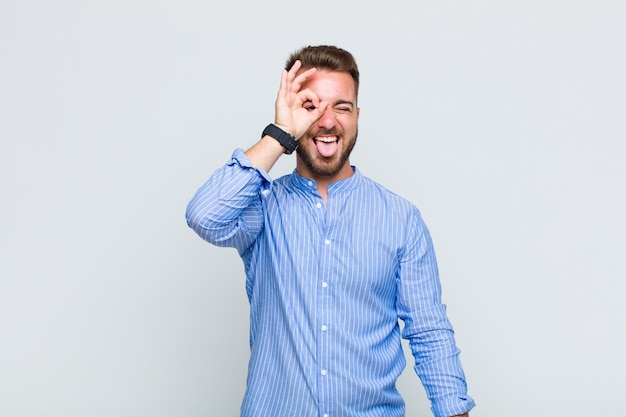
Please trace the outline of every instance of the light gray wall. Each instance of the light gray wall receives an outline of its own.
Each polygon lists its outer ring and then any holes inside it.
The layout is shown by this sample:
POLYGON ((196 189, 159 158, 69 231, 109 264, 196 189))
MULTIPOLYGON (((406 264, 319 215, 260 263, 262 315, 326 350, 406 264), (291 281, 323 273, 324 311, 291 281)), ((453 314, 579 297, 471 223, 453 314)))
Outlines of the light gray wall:
MULTIPOLYGON (((622 415, 624 406, 626 262, 626 145, 626 31, 623 1, 417 1, 378 2, 322 0, 316 2, 113 1, 51 1, 3 0, 0 7, 0 415, 13 417, 236 416, 245 382, 248 327, 242 265, 234 250, 215 248, 201 241, 185 226, 183 209, 194 191, 238 147, 250 146, 273 116, 273 104, 283 62, 290 51, 306 44, 331 43, 353 51, 362 69, 360 139, 352 160, 364 173, 414 202, 422 211, 435 239, 448 311, 455 326, 470 389, 479 404, 472 416, 567 416, 622 415)), ((410 365, 400 381, 410 416, 430 415, 423 390, 410 365)), ((294 158, 284 157, 273 172, 275 177, 292 169, 294 158)))

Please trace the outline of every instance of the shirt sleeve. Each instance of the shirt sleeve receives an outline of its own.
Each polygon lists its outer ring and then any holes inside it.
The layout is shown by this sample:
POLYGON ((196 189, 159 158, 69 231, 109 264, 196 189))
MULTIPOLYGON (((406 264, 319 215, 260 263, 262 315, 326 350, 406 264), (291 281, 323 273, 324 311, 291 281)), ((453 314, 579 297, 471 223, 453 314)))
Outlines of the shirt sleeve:
POLYGON ((252 244, 262 230, 264 223, 263 211, 260 194, 270 188, 272 181, 266 171, 254 167, 242 149, 236 149, 228 163, 216 170, 206 183, 200 187, 187 206, 186 215, 187 224, 203 239, 217 246, 232 247, 236 248, 240 255, 252 244))
POLYGON ((399 318, 404 321, 403 337, 409 340, 409 345, 415 360, 415 370, 427 393, 433 414, 437 417, 447 417, 467 412, 474 407, 474 400, 467 395, 467 387, 464 374, 459 357, 460 352, 455 343, 453 328, 446 314, 446 308, 441 299, 441 287, 435 254, 430 234, 416 208, 414 214, 409 222, 407 242, 401 255, 398 285, 397 309, 399 318))

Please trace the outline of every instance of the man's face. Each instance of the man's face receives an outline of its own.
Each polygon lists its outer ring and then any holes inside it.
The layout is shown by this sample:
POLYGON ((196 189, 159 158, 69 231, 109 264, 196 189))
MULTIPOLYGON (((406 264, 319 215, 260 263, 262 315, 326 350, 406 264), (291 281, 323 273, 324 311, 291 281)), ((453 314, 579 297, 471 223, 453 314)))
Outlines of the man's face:
MULTIPOLYGON (((305 135, 299 139, 299 146, 297 150, 297 170, 300 175, 313 178, 322 178, 333 181, 344 179, 352 175, 352 171, 349 161, 349 156, 356 142, 357 137, 359 108, 357 108, 355 87, 354 82, 349 73, 324 70, 319 70, 303 84, 302 89, 310 89, 321 101, 329 103, 326 110, 322 116, 313 123, 305 135)), ((304 103, 305 107, 311 103, 304 103)))

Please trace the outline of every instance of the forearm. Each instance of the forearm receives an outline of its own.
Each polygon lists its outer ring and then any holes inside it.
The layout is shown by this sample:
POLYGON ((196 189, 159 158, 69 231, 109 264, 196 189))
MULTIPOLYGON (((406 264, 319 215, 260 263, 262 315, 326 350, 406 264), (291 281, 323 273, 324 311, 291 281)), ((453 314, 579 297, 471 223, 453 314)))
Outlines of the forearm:
POLYGON ((415 370, 419 376, 430 400, 435 416, 440 417, 457 416, 469 412, 474 405, 473 399, 468 396, 464 372, 459 357, 460 352, 455 343, 452 331, 443 329, 436 331, 430 331, 411 339, 409 343, 416 361, 415 370))
POLYGON ((240 250, 262 229, 262 212, 259 194, 263 186, 267 186, 270 180, 266 173, 254 168, 242 150, 237 150, 229 163, 215 171, 208 181, 200 187, 187 206, 186 219, 189 226, 203 239, 219 246, 234 246, 240 250), (238 236, 243 233, 249 236, 238 236))
POLYGON ((266 135, 259 141, 245 152, 246 155, 254 167, 264 170, 265 172, 269 172, 276 162, 284 152, 285 150, 281 144, 273 138, 266 135))

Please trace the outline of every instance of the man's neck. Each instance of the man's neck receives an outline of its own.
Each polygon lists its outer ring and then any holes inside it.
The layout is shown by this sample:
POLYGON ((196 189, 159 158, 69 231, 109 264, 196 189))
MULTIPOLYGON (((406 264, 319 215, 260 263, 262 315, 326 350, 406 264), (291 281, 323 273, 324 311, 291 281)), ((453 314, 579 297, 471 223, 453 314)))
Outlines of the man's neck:
POLYGON ((295 169, 301 177, 314 180, 316 184, 318 193, 323 199, 325 203, 327 203, 328 195, 328 188, 332 183, 347 179, 355 174, 349 161, 347 161, 337 174, 328 176, 322 175, 316 175, 306 168, 299 165, 295 169))

